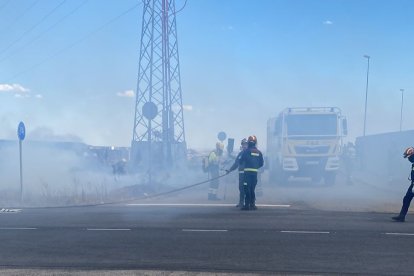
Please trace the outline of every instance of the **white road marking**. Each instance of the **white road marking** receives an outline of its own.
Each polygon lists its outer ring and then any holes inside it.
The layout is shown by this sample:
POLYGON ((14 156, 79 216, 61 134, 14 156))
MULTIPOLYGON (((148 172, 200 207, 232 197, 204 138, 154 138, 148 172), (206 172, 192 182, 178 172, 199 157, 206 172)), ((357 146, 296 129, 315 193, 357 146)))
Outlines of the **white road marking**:
POLYGON ((290 233, 305 234, 330 234, 330 232, 324 231, 279 231, 282 233, 290 233))
POLYGON ((386 235, 390 235, 403 236, 414 236, 414 233, 383 233, 386 235))
POLYGON ((126 229, 118 228, 120 229, 112 228, 87 228, 87 231, 129 231, 132 229, 126 229))
POLYGON ((92 231, 131 231, 131 229, 125 228, 88 228, 85 230, 92 231))
POLYGON ((22 211, 22 209, 10 209, 2 208, 1 210, 0 208, 0 213, 18 213, 22 211))
POLYGON ((37 228, 21 227, 23 228, 15 227, 0 227, 0 230, 37 230, 37 228))
MULTIPOLYGON (((234 208, 235 204, 208 204, 188 203, 132 203, 126 205, 131 206, 181 206, 186 207, 184 206, 197 207, 228 207, 230 206, 234 208)), ((259 204, 256 206, 261 207, 278 207, 287 208, 292 206, 290 205, 281 205, 263 204, 259 204)))
POLYGON ((183 232, 228 232, 228 230, 223 230, 225 229, 220 230, 214 229, 182 229, 183 232))
POLYGON ((292 206, 290 205, 280 205, 264 204, 259 204, 256 206, 261 207, 277 207, 288 208, 292 206))

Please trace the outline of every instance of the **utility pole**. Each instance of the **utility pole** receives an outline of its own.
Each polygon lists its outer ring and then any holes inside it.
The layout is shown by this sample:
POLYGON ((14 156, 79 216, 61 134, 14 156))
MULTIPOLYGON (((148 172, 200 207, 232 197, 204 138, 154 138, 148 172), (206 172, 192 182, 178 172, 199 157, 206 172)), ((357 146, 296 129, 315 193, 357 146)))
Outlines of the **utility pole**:
POLYGON ((364 121, 363 136, 367 135, 366 134, 366 124, 367 108, 368 90, 369 78, 369 74, 370 56, 368 55, 364 55, 363 57, 367 59, 367 72, 366 83, 365 100, 365 106, 364 117, 364 121))

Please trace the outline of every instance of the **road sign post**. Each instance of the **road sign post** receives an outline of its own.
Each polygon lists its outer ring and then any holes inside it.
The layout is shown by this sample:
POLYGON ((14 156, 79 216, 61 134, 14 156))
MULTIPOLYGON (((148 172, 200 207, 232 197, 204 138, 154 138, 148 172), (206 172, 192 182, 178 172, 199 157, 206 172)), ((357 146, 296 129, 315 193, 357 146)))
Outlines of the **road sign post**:
POLYGON ((150 101, 144 104, 142 108, 142 112, 144 116, 148 119, 148 144, 149 148, 148 149, 148 159, 149 165, 148 163, 149 169, 148 168, 149 185, 153 184, 152 183, 152 135, 152 131, 151 124, 153 119, 157 116, 158 112, 158 110, 157 105, 150 101))
POLYGON ((20 122, 18 126, 17 132, 19 140, 19 147, 20 165, 20 200, 22 203, 23 199, 23 178, 22 159, 22 141, 24 140, 25 136, 25 126, 23 122, 20 122))

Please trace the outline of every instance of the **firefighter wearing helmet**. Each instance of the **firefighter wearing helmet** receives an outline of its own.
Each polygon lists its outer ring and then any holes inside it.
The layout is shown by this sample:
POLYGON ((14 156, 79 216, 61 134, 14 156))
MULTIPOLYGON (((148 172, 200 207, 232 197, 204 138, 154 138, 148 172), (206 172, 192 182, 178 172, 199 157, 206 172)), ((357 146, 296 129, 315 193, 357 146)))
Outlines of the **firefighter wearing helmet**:
POLYGON ((256 148, 257 140, 256 136, 248 136, 248 145, 247 150, 243 151, 242 155, 240 159, 240 164, 244 169, 244 180, 245 202, 242 210, 256 210, 257 208, 255 204, 255 188, 257 184, 257 176, 259 168, 263 167, 264 161, 263 156, 261 152, 256 148))
POLYGON ((411 162, 411 172, 410 179, 411 183, 403 199, 403 204, 399 215, 391 218, 394 219, 392 220, 399 222, 403 222, 405 221, 405 217, 408 211, 411 202, 414 196, 414 190, 413 192, 414 182, 414 149, 413 147, 409 147, 404 151, 403 156, 405 159, 406 157, 408 161, 411 162))
POLYGON ((220 157, 222 156, 223 152, 224 146, 221 142, 217 142, 215 150, 210 153, 208 157, 208 170, 210 178, 211 179, 209 189, 208 196, 208 200, 218 200, 217 193, 218 193, 219 183, 219 175, 220 157))
POLYGON ((244 205, 245 196, 244 189, 244 167, 240 164, 240 160, 243 153, 247 148, 247 144, 248 145, 247 139, 243 138, 241 141, 240 151, 235 160, 234 164, 227 170, 226 171, 227 174, 234 170, 238 167, 239 177, 239 203, 235 206, 242 208, 244 205))

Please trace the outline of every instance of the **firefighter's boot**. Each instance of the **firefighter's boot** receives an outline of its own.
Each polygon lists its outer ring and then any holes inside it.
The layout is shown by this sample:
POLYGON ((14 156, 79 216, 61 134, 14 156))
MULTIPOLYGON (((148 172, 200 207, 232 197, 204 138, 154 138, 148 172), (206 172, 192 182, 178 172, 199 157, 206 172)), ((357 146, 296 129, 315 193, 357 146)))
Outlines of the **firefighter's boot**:
POLYGON ((239 202, 236 206, 236 207, 241 208, 244 206, 244 194, 240 193, 239 202))
POLYGON ((244 205, 241 209, 241 210, 246 211, 250 210, 250 206, 248 205, 244 205))
POLYGON ((392 217, 393 220, 399 222, 405 222, 405 217, 401 215, 397 215, 399 216, 392 217))

